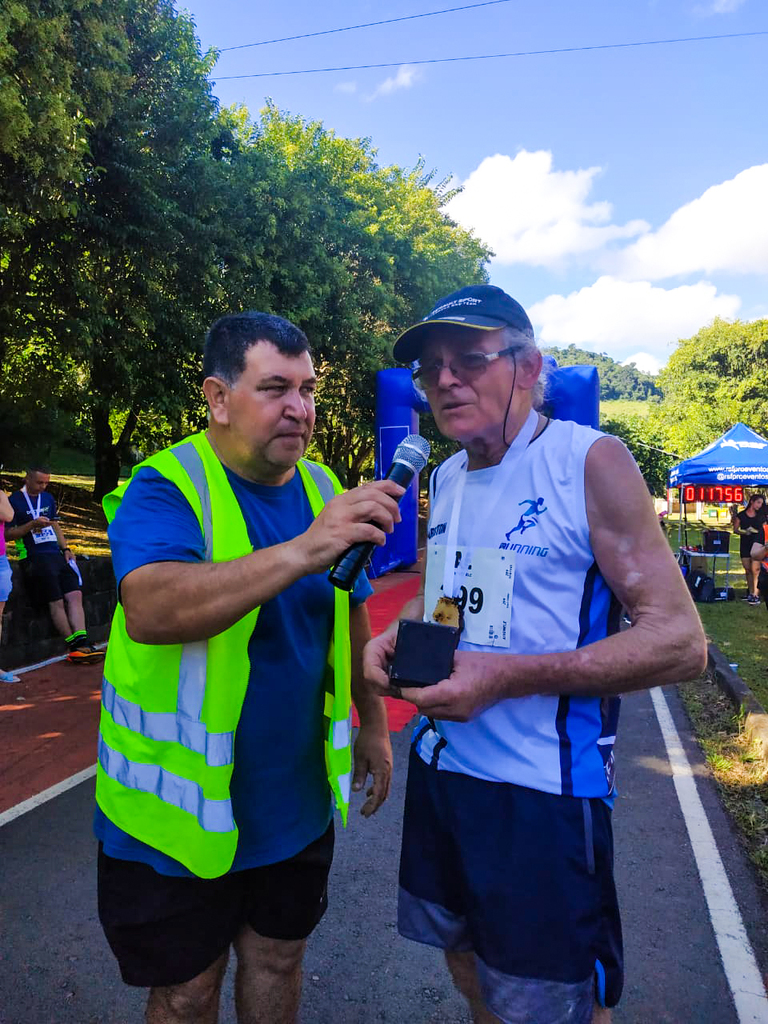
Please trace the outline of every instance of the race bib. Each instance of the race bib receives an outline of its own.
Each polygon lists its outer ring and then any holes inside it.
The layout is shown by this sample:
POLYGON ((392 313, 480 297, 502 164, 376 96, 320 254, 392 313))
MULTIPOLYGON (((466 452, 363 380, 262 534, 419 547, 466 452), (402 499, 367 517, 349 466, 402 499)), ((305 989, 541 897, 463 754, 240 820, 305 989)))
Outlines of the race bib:
MULTIPOLYGON (((456 599, 463 613, 464 627, 461 640, 475 645, 509 648, 511 640, 510 631, 511 607, 515 568, 515 553, 508 550, 478 547, 471 553, 463 549, 457 550, 455 571, 456 599)), ((425 590, 425 620, 429 618, 443 593, 442 588, 444 574, 446 545, 428 544, 425 590)))
POLYGON ((31 532, 30 536, 31 536, 35 544, 39 544, 52 542, 57 543, 57 538, 53 527, 48 526, 37 532, 31 532))

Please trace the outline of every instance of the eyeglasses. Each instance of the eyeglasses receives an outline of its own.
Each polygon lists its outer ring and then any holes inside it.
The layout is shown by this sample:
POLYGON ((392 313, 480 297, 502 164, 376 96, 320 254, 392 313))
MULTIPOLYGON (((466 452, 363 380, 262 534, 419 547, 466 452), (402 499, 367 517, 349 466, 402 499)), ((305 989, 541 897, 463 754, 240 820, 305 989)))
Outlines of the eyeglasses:
POLYGON ((459 353, 448 363, 436 360, 423 364, 417 361, 412 372, 414 381, 425 389, 433 389, 438 383, 442 370, 447 366, 451 373, 464 383, 485 372, 489 364, 502 356, 511 354, 518 346, 509 346, 504 349, 488 353, 480 351, 472 351, 459 353))

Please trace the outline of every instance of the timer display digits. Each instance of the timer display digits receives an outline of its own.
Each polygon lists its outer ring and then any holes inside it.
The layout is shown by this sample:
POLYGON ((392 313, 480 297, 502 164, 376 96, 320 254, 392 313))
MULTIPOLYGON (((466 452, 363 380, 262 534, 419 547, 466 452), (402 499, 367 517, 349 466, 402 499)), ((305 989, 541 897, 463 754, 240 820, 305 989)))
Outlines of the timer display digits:
POLYGON ((683 501, 687 503, 698 502, 713 502, 742 503, 744 498, 744 488, 740 485, 686 485, 682 488, 683 494, 683 501))

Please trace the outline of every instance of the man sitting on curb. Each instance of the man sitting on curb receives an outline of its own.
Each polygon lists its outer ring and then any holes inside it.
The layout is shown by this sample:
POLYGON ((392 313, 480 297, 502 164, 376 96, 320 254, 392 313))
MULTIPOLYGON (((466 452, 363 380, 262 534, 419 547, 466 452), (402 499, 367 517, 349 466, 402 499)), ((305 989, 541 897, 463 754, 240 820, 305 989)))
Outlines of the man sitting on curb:
POLYGON ((104 655, 90 643, 86 630, 82 598, 82 580, 74 556, 65 539, 58 521, 58 514, 54 497, 46 492, 50 479, 49 469, 42 466, 34 466, 27 470, 24 486, 9 497, 15 516, 6 530, 6 539, 16 541, 20 560, 33 600, 47 604, 55 628, 64 639, 69 649, 68 660, 74 663, 84 663, 100 660, 104 655))

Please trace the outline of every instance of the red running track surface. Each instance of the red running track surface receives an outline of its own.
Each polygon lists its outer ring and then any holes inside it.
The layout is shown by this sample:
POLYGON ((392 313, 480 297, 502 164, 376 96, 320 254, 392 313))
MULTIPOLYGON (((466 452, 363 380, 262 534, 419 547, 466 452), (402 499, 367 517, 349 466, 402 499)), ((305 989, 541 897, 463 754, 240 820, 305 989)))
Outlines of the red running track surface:
MULTIPOLYGON (((95 763, 102 669, 100 665, 81 666, 60 661, 24 674, 19 684, 0 684, 0 813, 83 770, 95 763)), ((404 603, 417 594, 419 574, 394 574, 374 581, 375 594, 368 601, 374 635, 382 631, 397 614, 404 603)), ((387 699, 390 730, 400 732, 415 714, 415 708, 407 703, 387 699)))

